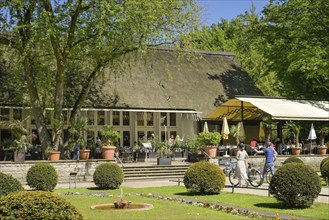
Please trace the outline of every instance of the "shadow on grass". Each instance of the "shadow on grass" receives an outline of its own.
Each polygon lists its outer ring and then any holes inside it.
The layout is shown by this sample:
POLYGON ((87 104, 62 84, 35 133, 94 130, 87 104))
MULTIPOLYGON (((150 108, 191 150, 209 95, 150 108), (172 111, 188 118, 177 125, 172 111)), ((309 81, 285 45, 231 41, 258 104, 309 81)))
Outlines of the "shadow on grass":
POLYGON ((174 193, 174 195, 183 196, 191 196, 189 197, 198 196, 204 196, 219 195, 217 194, 212 194, 214 193, 210 194, 207 194, 195 192, 177 192, 179 193, 174 193))
POLYGON ((281 209, 292 209, 288 207, 286 207, 282 204, 280 203, 257 203, 253 205, 260 208, 266 208, 281 209))

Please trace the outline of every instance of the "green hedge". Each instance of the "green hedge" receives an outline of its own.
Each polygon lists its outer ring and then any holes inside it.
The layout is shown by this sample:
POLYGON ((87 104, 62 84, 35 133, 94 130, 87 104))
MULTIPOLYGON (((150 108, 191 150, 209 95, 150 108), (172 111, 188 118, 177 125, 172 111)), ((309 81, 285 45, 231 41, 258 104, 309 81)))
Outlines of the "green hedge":
POLYGON ((111 163, 104 163, 97 166, 93 175, 93 178, 95 185, 101 189, 115 189, 119 188, 123 181, 124 175, 123 171, 122 170, 117 164, 111 163))
POLYGON ((48 191, 52 191, 56 186, 58 182, 58 176, 57 172, 53 166, 48 163, 41 163, 33 165, 30 169, 29 169, 26 177, 27 183, 30 187, 37 190, 48 191))
POLYGON ((210 163, 206 161, 201 161, 191 165, 185 173, 184 178, 184 184, 189 192, 197 192, 203 194, 218 194, 223 189, 225 185, 226 179, 224 172, 217 165, 210 163))
POLYGON ((19 191, 0 198, 0 219, 7 220, 21 219, 28 220, 45 220, 49 219, 56 220, 81 220, 84 218, 75 207, 62 197, 54 194, 50 192, 40 191, 19 191))
POLYGON ((13 177, 11 175, 0 172, 0 197, 8 195, 9 193, 18 191, 23 190, 22 184, 16 179, 13 177))
POLYGON ((329 178, 329 160, 325 161, 322 165, 320 169, 321 175, 323 178, 329 178))
POLYGON ((290 157, 285 160, 282 164, 295 163, 304 163, 300 158, 293 156, 294 157, 290 157))
POLYGON ((289 163, 282 166, 277 170, 272 178, 269 186, 269 190, 270 194, 274 195, 278 201, 283 203, 286 207, 297 207, 299 208, 310 207, 318 196, 321 190, 321 182, 320 178, 316 172, 309 166, 305 164, 301 163, 289 163))

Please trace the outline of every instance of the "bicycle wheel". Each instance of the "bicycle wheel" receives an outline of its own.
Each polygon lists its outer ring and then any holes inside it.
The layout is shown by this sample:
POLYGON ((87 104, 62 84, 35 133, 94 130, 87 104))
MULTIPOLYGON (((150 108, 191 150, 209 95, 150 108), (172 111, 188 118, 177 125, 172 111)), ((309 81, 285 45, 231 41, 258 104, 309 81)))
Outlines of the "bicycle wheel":
POLYGON ((251 169, 248 173, 248 178, 251 185, 255 187, 259 187, 262 183, 262 177, 260 171, 256 169, 251 169))
POLYGON ((238 179, 235 175, 235 170, 231 170, 229 173, 229 180, 232 185, 237 186, 239 183, 238 179))
POLYGON ((272 176, 271 172, 269 171, 266 176, 266 181, 269 185, 270 184, 272 176))

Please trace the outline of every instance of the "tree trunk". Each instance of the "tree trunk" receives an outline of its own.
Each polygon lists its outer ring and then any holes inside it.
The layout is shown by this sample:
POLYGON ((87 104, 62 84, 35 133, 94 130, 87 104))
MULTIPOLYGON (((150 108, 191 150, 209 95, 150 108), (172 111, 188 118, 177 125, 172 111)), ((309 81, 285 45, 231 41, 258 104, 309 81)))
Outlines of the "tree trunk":
POLYGON ((44 152, 49 146, 51 146, 52 145, 51 138, 47 129, 43 113, 43 107, 41 106, 39 97, 34 78, 32 71, 31 64, 33 62, 26 59, 23 62, 24 70, 27 81, 27 85, 29 93, 31 108, 32 106, 32 112, 34 120, 35 120, 39 138, 41 143, 41 146, 44 152))

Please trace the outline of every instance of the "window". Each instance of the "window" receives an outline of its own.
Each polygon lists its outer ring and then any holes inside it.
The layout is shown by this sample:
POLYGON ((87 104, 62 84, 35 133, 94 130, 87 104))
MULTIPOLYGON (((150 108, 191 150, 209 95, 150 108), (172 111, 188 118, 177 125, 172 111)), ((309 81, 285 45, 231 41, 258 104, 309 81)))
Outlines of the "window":
POLYGON ((67 125, 68 123, 68 112, 69 111, 66 110, 62 111, 62 115, 64 124, 67 125))
POLYGON ((118 125, 116 126, 120 125, 120 112, 118 111, 113 111, 113 125, 118 125))
POLYGON ((97 125, 105 125, 105 112, 103 111, 97 111, 97 125))
POLYGON ((128 131, 123 131, 123 145, 124 147, 129 146, 130 146, 130 132, 128 131))
POLYGON ((50 113, 53 113, 49 110, 48 109, 45 113, 45 122, 48 126, 49 125, 51 124, 52 114, 50 113))
POLYGON ((154 124, 154 120, 153 113, 152 112, 148 112, 146 113, 147 119, 147 126, 153 126, 154 124))
POLYGON ((94 121, 95 123, 94 115, 94 111, 87 111, 87 119, 88 125, 94 125, 95 124, 94 121))
POLYGON ((176 126, 176 113, 170 113, 170 126, 176 126))
POLYGON ((129 126, 130 124, 130 112, 123 112, 123 126, 129 126))
POLYGON ((4 121, 8 121, 10 117, 10 113, 8 108, 1 108, 1 112, 0 110, 1 116, 0 120, 4 121))
POLYGON ((13 109, 13 119, 16 120, 22 120, 22 110, 20 109, 13 109))
POLYGON ((140 126, 144 126, 144 112, 138 112, 137 115, 137 125, 140 126))
POLYGON ((161 122, 160 120, 161 126, 167 126, 167 113, 163 113, 162 111, 161 116, 161 120, 160 118, 161 122))
POLYGON ((88 130, 87 133, 87 144, 89 148, 93 147, 95 144, 95 136, 94 138, 95 132, 91 130, 88 130))

